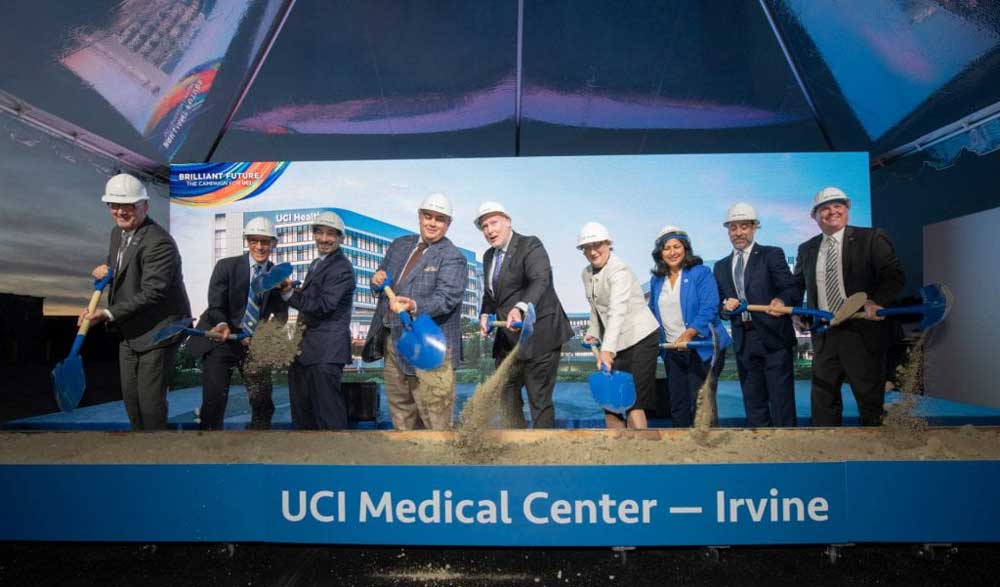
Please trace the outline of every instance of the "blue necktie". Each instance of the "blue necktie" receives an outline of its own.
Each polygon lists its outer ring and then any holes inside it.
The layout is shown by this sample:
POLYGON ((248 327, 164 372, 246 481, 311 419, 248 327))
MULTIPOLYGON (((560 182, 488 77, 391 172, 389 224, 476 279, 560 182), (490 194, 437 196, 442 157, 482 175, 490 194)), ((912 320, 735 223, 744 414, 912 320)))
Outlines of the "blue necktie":
MULTIPOLYGON (((738 298, 742 301, 746 298, 745 289, 745 280, 744 251, 740 250, 737 253, 737 260, 734 272, 735 284, 738 298)), ((743 312, 740 317, 745 321, 750 321, 751 317, 749 312, 743 312)))
POLYGON ((248 296, 246 308, 240 324, 242 330, 248 334, 252 335, 259 321, 260 311, 256 295, 252 286, 254 279, 261 274, 262 268, 260 264, 255 264, 253 270, 250 282, 251 286, 248 290, 248 296))
POLYGON ((491 290, 496 291, 497 283, 504 254, 503 249, 497 249, 494 259, 491 277, 491 290))

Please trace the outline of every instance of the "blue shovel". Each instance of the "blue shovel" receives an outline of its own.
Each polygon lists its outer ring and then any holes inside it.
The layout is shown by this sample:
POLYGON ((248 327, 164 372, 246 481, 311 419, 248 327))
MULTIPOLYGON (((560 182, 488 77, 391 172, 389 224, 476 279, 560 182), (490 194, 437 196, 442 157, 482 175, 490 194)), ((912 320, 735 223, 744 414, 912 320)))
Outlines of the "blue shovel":
MULTIPOLYGON (((444 363, 446 352, 446 339, 439 326, 427 314, 421 314, 412 319, 406 310, 399 310, 398 314, 404 330, 397 343, 396 347, 399 354, 412 364, 416 369, 427 370, 435 369, 444 363)), ((369 286, 377 294, 383 292, 387 295, 391 310, 396 311, 396 296, 391 287, 392 277, 389 273, 381 287, 369 286)))
MULTIPOLYGON (((609 371, 602 363, 600 370, 590 375, 588 381, 591 393, 595 401, 604 409, 610 412, 624 414, 635 404, 637 398, 634 379, 631 373, 613 370, 609 371)), ((583 343, 584 347, 589 349, 594 353, 595 358, 599 358, 598 346, 583 343)))
MULTIPOLYGON (((76 336, 70 352, 64 360, 56 365, 52 372, 56 402, 61 411, 70 412, 78 406, 85 390, 86 382, 81 358, 79 353, 90 326, 90 320, 84 320, 81 325, 76 336)), ((88 308, 88 312, 94 312, 100 300, 103 290, 113 280, 113 270, 109 268, 104 278, 94 281, 94 290, 88 308)))
MULTIPOLYGON (((903 315, 922 314, 921 329, 926 330, 938 324, 944 320, 953 304, 954 297, 949 288, 943 284, 930 284, 922 287, 919 291, 924 304, 901 307, 884 308, 877 311, 876 315, 880 317, 903 315)), ((852 318, 865 318, 864 313, 853 314, 852 318)))
POLYGON ((190 318, 182 318, 161 328, 154 336, 152 343, 154 345, 158 344, 182 332, 194 336, 202 336, 218 342, 225 340, 241 340, 248 337, 249 333, 243 332, 236 334, 231 334, 225 339, 218 333, 214 331, 207 331, 189 327, 193 320, 190 318))
POLYGON ((292 264, 287 262, 275 265, 268 271, 261 274, 254 278, 251 284, 252 291, 259 295, 264 293, 280 285, 285 279, 289 278, 293 271, 292 264))
MULTIPOLYGON (((524 343, 532 336, 536 319, 536 311, 533 303, 528 303, 527 308, 521 321, 514 321, 511 325, 515 328, 520 329, 518 344, 524 343)), ((487 332, 491 333, 494 327, 506 325, 506 320, 497 319, 495 314, 487 314, 487 332)))

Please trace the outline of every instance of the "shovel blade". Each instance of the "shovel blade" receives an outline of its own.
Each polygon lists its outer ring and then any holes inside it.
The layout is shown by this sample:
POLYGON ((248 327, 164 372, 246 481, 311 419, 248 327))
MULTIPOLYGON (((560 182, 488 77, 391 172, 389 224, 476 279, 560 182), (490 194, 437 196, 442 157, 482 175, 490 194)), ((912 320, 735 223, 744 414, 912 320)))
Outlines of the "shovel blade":
POLYGON ((921 324, 921 328, 925 330, 936 325, 944 320, 951 308, 953 301, 953 295, 948 287, 942 284, 930 284, 922 287, 920 292, 925 306, 924 314, 921 324))
POLYGON ((59 409, 64 412, 70 412, 78 406, 85 390, 86 381, 81 358, 78 354, 72 354, 56 365, 52 372, 55 398, 59 409))
POLYGON ((160 329, 154 336, 152 343, 154 345, 158 344, 170 338, 175 336, 179 333, 186 331, 191 322, 191 318, 184 318, 169 324, 160 329))
POLYGON ((290 277, 293 271, 292 265, 286 262, 275 265, 267 272, 260 275, 252 281, 251 287, 255 293, 261 294, 270 290, 278 286, 281 282, 290 277))
POLYGON ((446 339, 440 328, 429 316, 422 314, 412 321, 412 327, 404 332, 397 343, 397 349, 400 355, 412 364, 416 369, 429 370, 442 366, 446 353, 446 339))
POLYGON ((610 373, 596 372, 589 376, 588 381, 593 399, 607 411, 618 413, 624 413, 636 403, 636 391, 632 374, 618 371, 611 371, 610 373))

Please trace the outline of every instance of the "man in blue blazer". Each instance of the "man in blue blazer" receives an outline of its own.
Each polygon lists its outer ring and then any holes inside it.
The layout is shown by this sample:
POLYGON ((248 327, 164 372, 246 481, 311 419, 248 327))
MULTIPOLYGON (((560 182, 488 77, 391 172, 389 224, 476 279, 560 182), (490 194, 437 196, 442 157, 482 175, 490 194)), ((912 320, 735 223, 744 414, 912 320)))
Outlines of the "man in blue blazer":
POLYGON ((298 320, 304 329, 299 355, 289 368, 289 390, 293 428, 301 430, 336 430, 346 428, 348 423, 346 395, 341 385, 344 364, 352 362, 350 325, 355 287, 355 277, 352 265, 340 247, 344 234, 343 220, 335 213, 324 210, 314 218, 312 229, 318 255, 312 262, 301 287, 292 289, 288 280, 282 285, 283 297, 288 300, 290 306, 298 310, 298 320))
MULTIPOLYGON (((797 342, 790 316, 774 313, 743 313, 729 316, 748 426, 753 428, 770 426, 793 427, 797 424, 794 391, 794 353, 797 342)), ((714 275, 718 285, 724 311, 731 312, 742 299, 753 305, 794 305, 797 289, 782 248, 755 243, 755 235, 760 226, 756 210, 747 203, 739 202, 729 208, 725 223, 734 252, 714 264, 714 275)))
POLYGON ((418 208, 419 235, 408 235, 397 238, 390 245, 376 273, 372 276, 371 284, 377 288, 385 283, 388 274, 392 275, 391 287, 397 295, 398 308, 391 308, 384 292, 379 298, 368 334, 363 358, 370 362, 385 357, 384 386, 394 427, 398 430, 427 429, 448 429, 452 424, 455 397, 454 370, 462 360, 461 327, 461 306, 467 283, 467 261, 457 247, 445 236, 451 223, 453 211, 450 201, 444 194, 430 194, 418 208), (440 326, 446 338, 448 359, 421 385, 417 380, 414 367, 396 352, 396 344, 403 331, 398 311, 426 314, 440 326))
MULTIPOLYGON (((226 338, 232 333, 252 335, 258 323, 274 318, 282 322, 287 320, 288 304, 277 291, 271 290, 261 295, 255 294, 251 305, 250 287, 252 278, 273 268, 270 255, 278 240, 274 226, 267 218, 258 217, 250 220, 243 231, 249 252, 219 260, 213 269, 208 292, 208 307, 201 316, 196 327, 201 330, 211 330, 226 338)), ((238 368, 246 386, 251 408, 251 429, 269 429, 275 408, 272 398, 271 370, 267 368, 247 368, 246 362, 251 338, 234 341, 215 342, 207 337, 190 337, 187 346, 189 351, 202 358, 202 403, 199 414, 200 428, 204 430, 222 430, 233 367, 238 368)))

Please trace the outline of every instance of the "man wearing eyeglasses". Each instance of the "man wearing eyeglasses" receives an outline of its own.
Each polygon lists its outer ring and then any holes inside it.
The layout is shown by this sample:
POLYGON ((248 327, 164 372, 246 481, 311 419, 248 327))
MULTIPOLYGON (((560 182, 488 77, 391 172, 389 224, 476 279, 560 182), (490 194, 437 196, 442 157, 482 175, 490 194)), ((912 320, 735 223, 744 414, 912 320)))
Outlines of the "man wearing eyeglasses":
POLYGON ((199 319, 197 329, 216 332, 222 339, 221 343, 208 337, 191 337, 186 345, 188 351, 202 358, 202 403, 199 414, 199 425, 202 430, 220 430, 224 428, 225 413, 233 369, 239 370, 247 391, 251 409, 250 430, 269 430, 275 408, 272 397, 272 375, 270 367, 249 365, 248 358, 251 338, 259 323, 273 319, 283 323, 288 318, 288 302, 275 290, 260 292, 252 290, 253 281, 272 269, 271 254, 278 241, 275 225, 267 218, 259 216, 253 218, 245 225, 243 233, 247 249, 247 253, 221 259, 215 265, 209 283, 207 308, 199 319), (241 340, 226 340, 231 334, 246 335, 241 340))
POLYGON ((111 230, 108 260, 91 271, 95 279, 101 279, 113 269, 113 279, 109 287, 107 308, 81 314, 80 320, 89 319, 92 324, 109 321, 109 328, 120 336, 119 356, 122 394, 132 430, 161 430, 166 428, 168 412, 166 394, 180 340, 180 335, 153 345, 153 339, 157 331, 171 322, 190 316, 191 310, 183 282, 180 254, 175 242, 167 231, 148 217, 149 199, 144 185, 132 175, 122 173, 113 177, 107 182, 102 201, 106 203, 116 226, 111 230))

